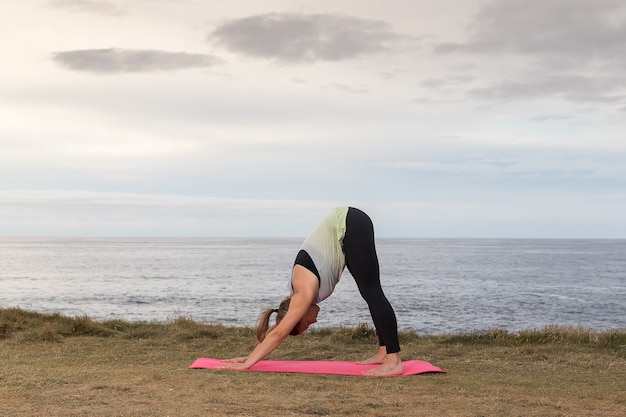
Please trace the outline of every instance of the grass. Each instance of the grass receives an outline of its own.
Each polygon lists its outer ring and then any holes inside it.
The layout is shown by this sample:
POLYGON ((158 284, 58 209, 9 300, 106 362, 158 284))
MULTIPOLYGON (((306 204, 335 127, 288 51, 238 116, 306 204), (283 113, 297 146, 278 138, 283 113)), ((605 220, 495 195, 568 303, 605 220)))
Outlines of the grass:
MULTIPOLYGON (((515 333, 498 330, 449 335, 421 336, 410 332, 400 333, 404 359, 422 359, 448 370, 448 374, 432 374, 398 378, 369 378, 291 374, 245 373, 187 369, 196 357, 205 356, 223 358, 245 355, 255 346, 254 329, 202 324, 185 317, 172 318, 168 323, 147 323, 116 320, 99 322, 84 316, 68 317, 57 314, 45 314, 14 308, 0 309, 0 416, 372 416, 626 416, 626 330, 601 331, 587 328, 554 326, 515 333)), ((372 328, 363 325, 352 328, 310 330, 302 336, 289 338, 270 358, 276 359, 300 359, 353 360, 366 357, 376 350, 376 339, 372 328)))

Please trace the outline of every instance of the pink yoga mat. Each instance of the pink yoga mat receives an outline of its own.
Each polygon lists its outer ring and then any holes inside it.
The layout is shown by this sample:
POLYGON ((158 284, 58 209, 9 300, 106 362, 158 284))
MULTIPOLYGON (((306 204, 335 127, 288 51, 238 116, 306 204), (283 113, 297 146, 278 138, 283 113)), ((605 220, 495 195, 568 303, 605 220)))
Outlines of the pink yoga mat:
MULTIPOLYGON (((363 372, 374 368, 377 365, 359 365, 354 362, 332 361, 293 361, 263 360, 250 367, 248 371, 266 372, 302 373, 315 374, 326 374, 341 375, 362 376, 363 372)), ((417 360, 403 361, 403 374, 398 376, 404 376, 425 373, 440 373, 445 371, 427 362, 417 360)), ((210 358, 199 358, 188 368, 197 369, 216 369, 223 365, 223 361, 210 358)))

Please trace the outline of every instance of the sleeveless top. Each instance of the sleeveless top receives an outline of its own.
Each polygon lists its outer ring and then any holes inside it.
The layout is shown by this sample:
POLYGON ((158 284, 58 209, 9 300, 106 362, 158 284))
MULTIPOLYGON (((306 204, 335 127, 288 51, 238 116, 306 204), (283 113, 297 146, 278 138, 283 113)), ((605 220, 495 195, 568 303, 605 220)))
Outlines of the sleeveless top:
MULTIPOLYGON (((330 296, 341 277, 346 265, 343 249, 343 239, 345 235, 346 227, 346 218, 349 207, 337 207, 330 212, 316 227, 303 242, 300 249, 306 251, 311 258, 319 274, 320 286, 315 302, 317 304, 330 296)), ((292 294, 294 293, 291 278, 289 278, 288 288, 292 294)))

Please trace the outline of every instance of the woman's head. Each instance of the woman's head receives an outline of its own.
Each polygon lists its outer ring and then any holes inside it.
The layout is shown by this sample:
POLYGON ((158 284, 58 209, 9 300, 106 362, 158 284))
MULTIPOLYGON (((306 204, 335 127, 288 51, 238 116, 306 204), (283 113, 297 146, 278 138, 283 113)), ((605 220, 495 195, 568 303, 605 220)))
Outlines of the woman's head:
MULTIPOLYGON (((281 301, 278 309, 268 308, 263 311, 259 316, 257 322, 256 334, 258 342, 262 342, 269 331, 279 324, 286 315, 290 305, 291 297, 287 297, 281 301), (270 318, 273 313, 276 313, 275 325, 271 327, 269 325, 270 318)), ((319 307, 314 304, 309 308, 300 322, 291 330, 290 335, 298 335, 302 333, 312 324, 316 322, 317 314, 319 311, 319 307)))

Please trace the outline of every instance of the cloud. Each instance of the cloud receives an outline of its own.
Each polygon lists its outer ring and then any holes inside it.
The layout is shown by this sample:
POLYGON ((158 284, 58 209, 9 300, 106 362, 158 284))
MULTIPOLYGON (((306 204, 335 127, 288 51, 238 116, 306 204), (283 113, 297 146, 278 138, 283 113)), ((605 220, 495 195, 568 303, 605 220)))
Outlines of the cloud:
POLYGON ((370 92, 369 88, 363 87, 357 87, 345 84, 339 83, 333 83, 323 87, 324 88, 331 89, 339 91, 350 94, 365 94, 370 92))
POLYGON ((155 50, 144 50, 112 48, 110 49, 95 49, 77 50, 57 52, 52 55, 52 59, 59 64, 68 69, 75 71, 88 72, 100 74, 123 73, 132 73, 177 70, 181 69, 210 67, 221 61, 212 55, 167 52, 155 50))
POLYGON ((552 115, 547 115, 531 117, 532 118, 528 119, 534 122, 551 122, 570 121, 575 119, 572 115, 562 115, 550 114, 552 115))
MULTIPOLYGON (((623 75, 623 68, 626 63, 626 3, 620 0, 521 0, 515 1, 495 0, 485 5, 475 16, 470 26, 467 41, 434 44, 434 51, 440 55, 467 55, 479 57, 482 68, 487 66, 499 72, 500 80, 491 80, 468 91, 469 96, 475 99, 499 101, 528 100, 546 98, 555 98, 572 102, 584 102, 613 105, 622 103, 626 97, 626 79, 623 75)), ((436 87, 431 83, 423 87, 436 87)))
POLYGON ((322 61, 337 61, 354 58, 366 54, 383 52, 389 50, 389 43, 401 37, 393 32, 388 24, 382 21, 327 14, 279 14, 273 13, 256 15, 226 22, 210 33, 208 39, 234 52, 252 57, 268 59, 286 63, 322 61))
MULTIPOLYGON (((215 236, 304 237, 329 209, 339 204, 345 204, 345 200, 243 199, 196 196, 137 194, 132 193, 29 189, 25 190, 0 190, 0 231, 9 236, 215 236)), ((527 237, 581 237, 581 230, 587 230, 582 237, 623 237, 624 224, 610 219, 619 219, 625 202, 623 193, 591 192, 592 198, 580 199, 578 194, 561 190, 544 192, 539 195, 517 190, 506 189, 498 192, 454 202, 443 201, 421 197, 419 201, 389 200, 351 200, 351 204, 365 209, 375 221, 378 237, 474 237, 478 236, 527 237), (595 220, 594 213, 601 213, 600 220, 595 220)))
POLYGON ((174 235, 198 236, 302 236, 332 207, 339 203, 331 200, 249 199, 226 198, 203 196, 162 195, 110 192, 65 190, 31 190, 0 190, 0 230, 9 234, 44 235, 153 236, 174 235))
POLYGON ((426 88, 436 88, 455 87, 455 86, 468 84, 472 82, 473 78, 469 76, 452 76, 454 77, 442 78, 437 78, 427 79, 420 82, 419 85, 426 88))
MULTIPOLYGON (((370 162, 372 166, 395 172, 411 172, 427 175, 430 181, 440 174, 453 178, 461 178, 465 181, 477 180, 476 184, 498 181, 525 180, 540 180, 543 187, 556 185, 560 188, 574 187, 579 190, 586 186, 596 187, 607 180, 626 184, 626 168, 623 163, 626 153, 626 149, 621 146, 601 150, 588 147, 547 146, 546 144, 510 143, 492 144, 487 146, 477 141, 463 144, 460 140, 452 141, 442 140, 440 147, 424 147, 418 152, 410 152, 405 149, 402 154, 389 155, 389 157, 370 162)), ((594 135, 593 139, 599 142, 599 136, 594 135)))
POLYGON ((621 89, 626 87, 626 77, 604 77, 600 76, 594 77, 562 74, 531 77, 522 77, 516 80, 507 79, 495 83, 489 87, 470 90, 469 94, 474 97, 480 99, 495 100, 533 99, 549 96, 559 97, 569 101, 582 102, 612 103, 621 102, 626 98, 626 94, 620 94, 621 89))
POLYGON ((477 15, 471 27, 470 41, 463 43, 439 43, 434 50, 441 53, 461 52, 474 53, 507 53, 536 56, 546 63, 559 63, 563 65, 574 62, 578 65, 585 63, 592 64, 598 61, 603 63, 622 64, 626 55, 626 4, 620 0, 525 0, 511 1, 497 0, 484 7, 477 15))
POLYGON ((110 1, 102 0, 51 0, 49 5, 57 8, 64 9, 74 12, 81 12, 103 14, 101 15, 117 16, 126 14, 119 7, 110 1))

